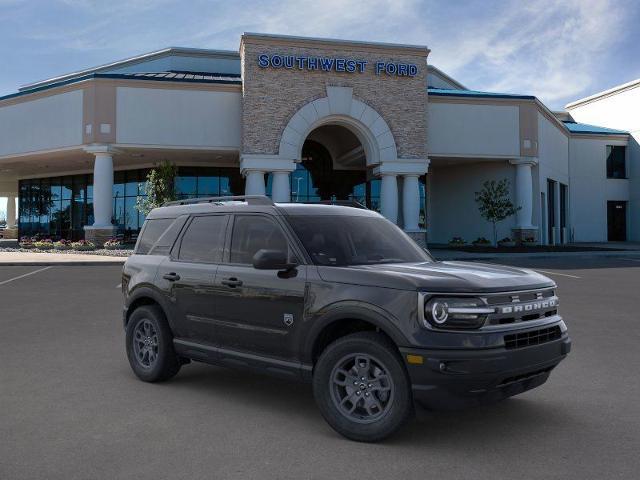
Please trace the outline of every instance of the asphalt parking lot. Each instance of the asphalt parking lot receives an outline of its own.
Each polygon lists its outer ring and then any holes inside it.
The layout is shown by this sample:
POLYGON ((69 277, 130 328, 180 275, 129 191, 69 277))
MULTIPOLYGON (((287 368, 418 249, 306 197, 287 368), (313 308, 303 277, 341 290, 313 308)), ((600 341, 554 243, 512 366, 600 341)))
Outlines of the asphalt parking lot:
POLYGON ((398 435, 382 444, 358 444, 339 437, 324 422, 314 404, 310 386, 199 364, 187 365, 171 382, 150 385, 137 380, 130 370, 124 352, 118 266, 0 267, 0 479, 169 479, 191 478, 236 479, 432 479, 439 478, 474 479, 634 479, 640 477, 640 318, 638 304, 640 288, 640 258, 581 258, 524 260, 508 262, 545 271, 558 283, 562 310, 573 340, 573 352, 543 387, 492 406, 447 413, 424 413, 398 435))

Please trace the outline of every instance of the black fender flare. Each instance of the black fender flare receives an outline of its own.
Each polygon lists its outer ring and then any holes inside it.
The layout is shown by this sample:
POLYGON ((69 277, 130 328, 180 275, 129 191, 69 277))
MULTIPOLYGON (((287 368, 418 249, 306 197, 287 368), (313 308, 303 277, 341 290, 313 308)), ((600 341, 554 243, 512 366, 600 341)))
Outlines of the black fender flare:
POLYGON ((137 303, 140 299, 147 298, 159 305, 165 315, 171 329, 173 330, 172 318, 169 312, 171 311, 168 300, 164 295, 151 285, 141 285, 136 287, 129 295, 125 307, 126 311, 125 316, 125 329, 130 315, 133 311, 131 307, 137 303))
POLYGON ((361 320, 371 324, 378 328, 389 337, 398 347, 405 346, 409 344, 408 340, 399 327, 400 322, 389 312, 375 305, 366 302, 346 301, 342 301, 331 305, 322 310, 317 317, 313 319, 305 339, 303 351, 304 357, 302 361, 309 364, 313 362, 312 354, 314 346, 322 331, 331 324, 347 319, 361 320))

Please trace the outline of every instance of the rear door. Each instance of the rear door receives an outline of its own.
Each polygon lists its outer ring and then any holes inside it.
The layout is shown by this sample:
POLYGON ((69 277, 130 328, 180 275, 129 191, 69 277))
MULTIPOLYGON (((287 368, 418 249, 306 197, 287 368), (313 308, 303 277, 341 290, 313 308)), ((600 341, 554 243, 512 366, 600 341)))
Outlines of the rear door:
POLYGON ((169 295, 173 310, 173 329, 176 337, 200 343, 211 343, 213 336, 212 320, 215 308, 214 281, 217 268, 222 258, 229 216, 225 214, 193 216, 186 226, 182 235, 173 247, 171 254, 160 266, 157 277, 162 289, 169 295))
POLYGON ((296 351, 294 333, 303 320, 307 267, 301 264, 294 270, 287 273, 275 270, 258 270, 253 267, 252 258, 259 249, 272 249, 288 251, 290 259, 300 260, 301 256, 297 254, 291 237, 275 217, 257 214, 235 214, 224 262, 218 268, 215 281, 216 309, 216 340, 222 348, 253 353, 274 358, 293 359, 296 351))

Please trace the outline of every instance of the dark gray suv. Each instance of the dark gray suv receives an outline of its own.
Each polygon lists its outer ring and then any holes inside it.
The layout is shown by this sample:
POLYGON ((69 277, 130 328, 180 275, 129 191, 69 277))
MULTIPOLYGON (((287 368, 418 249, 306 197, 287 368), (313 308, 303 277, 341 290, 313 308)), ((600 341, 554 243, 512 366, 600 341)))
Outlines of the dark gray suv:
POLYGON ((530 270, 486 264, 436 261, 398 228, 378 214, 366 209, 332 205, 274 204, 267 197, 238 197, 177 201, 150 212, 133 253, 123 269, 124 315, 127 354, 133 371, 142 380, 152 382, 170 379, 189 361, 253 369, 283 377, 311 382, 318 407, 329 424, 342 435, 358 441, 379 441, 396 431, 413 413, 414 401, 428 408, 454 408, 499 400, 541 385, 571 349, 567 329, 559 314, 555 282, 530 270))

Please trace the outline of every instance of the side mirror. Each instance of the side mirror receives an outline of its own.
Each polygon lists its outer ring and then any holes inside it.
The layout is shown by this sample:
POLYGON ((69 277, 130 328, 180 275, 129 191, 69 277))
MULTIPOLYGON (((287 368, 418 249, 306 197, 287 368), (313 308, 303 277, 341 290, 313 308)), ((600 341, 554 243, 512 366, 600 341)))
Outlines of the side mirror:
POLYGON ((253 264, 254 268, 262 270, 289 270, 294 268, 297 264, 288 262, 288 256, 285 251, 262 249, 257 251, 253 258, 253 264))

